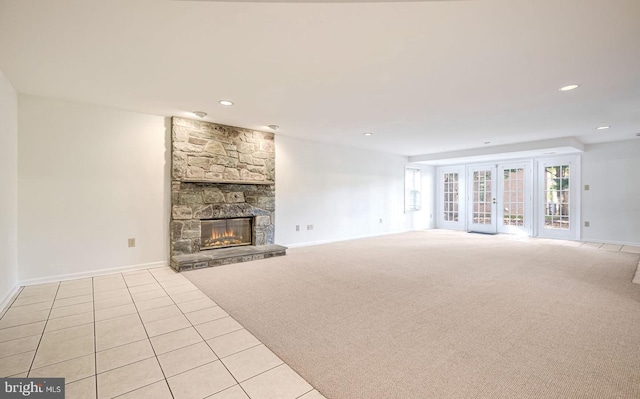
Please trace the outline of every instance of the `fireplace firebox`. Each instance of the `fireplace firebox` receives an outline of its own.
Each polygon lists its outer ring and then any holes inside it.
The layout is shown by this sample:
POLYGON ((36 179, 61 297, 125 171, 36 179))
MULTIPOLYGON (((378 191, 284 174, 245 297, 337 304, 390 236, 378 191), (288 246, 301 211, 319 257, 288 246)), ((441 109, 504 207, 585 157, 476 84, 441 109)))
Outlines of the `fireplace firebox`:
POLYGON ((252 244, 252 217, 246 217, 244 218, 234 218, 206 220, 201 220, 201 250, 248 245, 252 244))

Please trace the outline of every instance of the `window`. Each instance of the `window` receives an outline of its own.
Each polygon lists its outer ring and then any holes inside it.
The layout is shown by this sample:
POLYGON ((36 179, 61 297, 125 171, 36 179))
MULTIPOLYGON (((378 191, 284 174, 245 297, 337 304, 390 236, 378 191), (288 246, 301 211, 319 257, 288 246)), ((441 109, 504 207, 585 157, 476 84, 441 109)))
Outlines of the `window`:
POLYGON ((420 169, 414 168, 405 168, 405 212, 413 211, 417 211, 421 209, 421 176, 420 169))

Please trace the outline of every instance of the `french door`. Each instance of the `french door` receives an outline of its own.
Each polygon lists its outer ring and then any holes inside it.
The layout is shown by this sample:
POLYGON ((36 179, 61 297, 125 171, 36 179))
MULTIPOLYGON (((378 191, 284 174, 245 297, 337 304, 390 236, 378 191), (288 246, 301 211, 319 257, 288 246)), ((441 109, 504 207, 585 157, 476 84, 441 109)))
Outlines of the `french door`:
POLYGON ((494 165, 483 165, 481 166, 470 166, 467 173, 469 194, 468 197, 468 218, 467 231, 487 233, 497 233, 497 194, 496 175, 497 167, 494 165))
POLYGON ((580 157, 575 155, 567 155, 554 157, 479 165, 463 165, 438 167, 438 213, 437 226, 441 228, 488 233, 506 233, 553 238, 578 239, 580 235, 580 157))
POLYGON ((504 163, 496 165, 490 165, 470 166, 467 173, 469 194, 468 199, 468 217, 467 230, 476 232, 491 233, 532 234, 532 203, 533 199, 532 190, 532 162, 521 162, 519 163, 504 163))
POLYGON ((438 198, 438 214, 437 223, 439 228, 454 230, 464 230, 466 223, 466 216, 464 203, 465 191, 465 170, 464 166, 454 166, 452 167, 442 167, 438 169, 438 188, 437 192, 438 198))
POLYGON ((499 195, 497 196, 498 204, 497 210, 498 224, 498 232, 502 233, 521 234, 533 235, 533 169, 531 160, 523 162, 498 164, 498 187, 499 195))

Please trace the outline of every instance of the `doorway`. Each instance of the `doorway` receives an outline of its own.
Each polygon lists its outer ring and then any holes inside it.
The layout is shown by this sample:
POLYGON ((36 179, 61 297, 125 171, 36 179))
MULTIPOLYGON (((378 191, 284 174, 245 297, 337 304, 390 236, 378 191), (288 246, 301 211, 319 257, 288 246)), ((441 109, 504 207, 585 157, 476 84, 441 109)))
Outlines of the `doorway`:
POLYGON ((493 165, 483 165, 469 166, 467 170, 468 192, 468 213, 467 230, 471 232, 477 232, 494 234, 499 233, 522 234, 531 235, 533 226, 532 219, 533 200, 532 189, 532 162, 504 163, 493 165))
POLYGON ((469 199, 468 219, 467 230, 471 232, 489 233, 493 234, 497 233, 497 204, 496 165, 481 165, 479 166, 470 166, 467 171, 469 199))
POLYGON ((566 155, 524 160, 496 162, 489 164, 479 164, 444 166, 438 168, 437 199, 437 227, 447 229, 478 232, 491 234, 504 233, 574 240, 580 237, 580 157, 576 155, 566 155))

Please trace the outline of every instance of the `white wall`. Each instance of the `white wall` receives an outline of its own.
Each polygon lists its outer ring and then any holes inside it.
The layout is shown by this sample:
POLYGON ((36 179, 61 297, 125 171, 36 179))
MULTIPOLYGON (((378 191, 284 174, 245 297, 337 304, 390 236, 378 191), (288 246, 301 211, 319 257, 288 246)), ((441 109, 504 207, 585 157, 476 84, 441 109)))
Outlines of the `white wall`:
POLYGON ((169 119, 110 108, 42 98, 19 94, 18 113, 19 130, 18 167, 18 242, 19 278, 21 282, 32 283, 52 278, 68 278, 99 273, 106 269, 143 267, 166 264, 168 259, 169 194, 169 119), (136 248, 128 248, 128 238, 136 238, 136 248))
POLYGON ((404 168, 407 164, 406 157, 313 142, 277 135, 276 140, 276 243, 291 246, 334 241, 418 229, 429 228, 429 215, 433 213, 432 187, 433 177, 433 167, 423 167, 423 179, 428 187, 424 187, 423 199, 424 207, 421 211, 404 214, 404 168), (313 230, 307 230, 307 225, 314 225, 313 230), (295 226, 300 225, 300 231, 296 231, 295 226))
POLYGON ((18 103, 16 91, 1 70, 0 73, 0 312, 17 287, 18 277, 18 221, 17 217, 18 193, 17 177, 18 173, 18 103))
POLYGON ((602 242, 624 243, 640 245, 640 139, 600 144, 587 145, 582 156, 582 178, 581 207, 583 224, 581 230, 582 240, 602 242), (584 185, 590 185, 590 191, 584 191, 584 185), (584 227, 584 221, 590 221, 590 227, 584 227))

